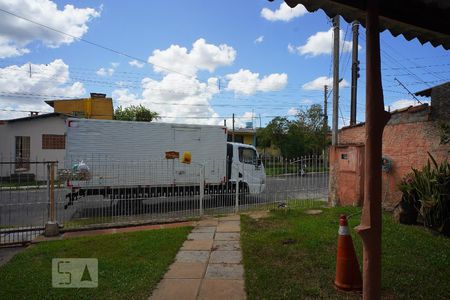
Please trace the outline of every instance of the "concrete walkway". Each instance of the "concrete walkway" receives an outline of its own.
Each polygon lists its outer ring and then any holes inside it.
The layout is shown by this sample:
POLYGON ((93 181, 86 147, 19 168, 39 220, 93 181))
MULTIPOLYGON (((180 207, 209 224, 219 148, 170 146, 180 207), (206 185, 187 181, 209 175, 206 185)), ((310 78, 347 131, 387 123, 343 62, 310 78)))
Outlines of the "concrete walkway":
POLYGON ((224 217, 204 219, 198 222, 178 253, 174 262, 151 296, 150 300, 177 300, 212 299, 216 300, 227 299, 246 299, 244 283, 244 271, 242 263, 242 255, 240 245, 240 215, 232 215, 224 217))

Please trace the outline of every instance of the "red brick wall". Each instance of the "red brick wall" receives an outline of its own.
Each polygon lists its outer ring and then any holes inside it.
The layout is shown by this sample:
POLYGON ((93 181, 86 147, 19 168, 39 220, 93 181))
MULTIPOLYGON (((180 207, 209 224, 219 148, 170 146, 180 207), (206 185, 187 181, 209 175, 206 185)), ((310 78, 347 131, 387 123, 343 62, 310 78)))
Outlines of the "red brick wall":
MULTIPOLYGON (((398 189, 397 185, 405 175, 411 172, 411 167, 420 168, 427 163, 428 157, 427 151, 431 153, 439 163, 449 156, 450 145, 440 145, 440 136, 436 121, 419 121, 421 122, 407 123, 388 124, 385 128, 383 136, 383 155, 392 159, 393 163, 393 168, 388 174, 384 173, 382 182, 383 188, 383 206, 388 209, 393 208, 401 199, 401 193, 398 189)), ((355 127, 347 128, 340 131, 339 136, 339 144, 351 144, 364 143, 365 127, 360 125, 355 127)))

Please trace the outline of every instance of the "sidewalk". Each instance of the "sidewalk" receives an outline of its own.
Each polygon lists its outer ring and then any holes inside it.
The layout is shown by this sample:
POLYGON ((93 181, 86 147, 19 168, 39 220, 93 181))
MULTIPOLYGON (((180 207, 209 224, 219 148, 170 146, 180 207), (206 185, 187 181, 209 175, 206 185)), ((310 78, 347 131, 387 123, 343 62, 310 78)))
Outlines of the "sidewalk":
POLYGON ((212 299, 216 300, 227 299, 246 299, 243 264, 241 264, 242 256, 240 245, 240 215, 232 215, 224 217, 205 219, 197 222, 197 226, 193 230, 178 253, 174 262, 151 296, 150 300, 176 300, 212 299))

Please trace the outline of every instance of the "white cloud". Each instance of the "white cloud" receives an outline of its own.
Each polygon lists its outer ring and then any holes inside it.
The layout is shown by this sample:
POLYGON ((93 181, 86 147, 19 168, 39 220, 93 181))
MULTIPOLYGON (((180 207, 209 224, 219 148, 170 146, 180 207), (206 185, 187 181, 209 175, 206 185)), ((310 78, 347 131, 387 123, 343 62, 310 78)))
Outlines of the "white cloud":
MULTIPOLYGON (((288 51, 291 53, 297 53, 300 55, 316 56, 324 54, 331 54, 333 50, 333 30, 332 28, 327 31, 323 32, 318 32, 308 38, 305 45, 295 47, 290 44, 288 46, 288 51)), ((345 52, 351 52, 352 48, 352 41, 344 41, 344 34, 343 30, 340 30, 340 51, 345 52)), ((361 50, 361 45, 357 47, 361 50)))
POLYGON ((218 45, 208 44, 201 38, 194 42, 190 51, 186 48, 178 45, 172 45, 166 50, 158 50, 153 51, 153 55, 148 58, 148 62, 152 64, 155 72, 161 72, 166 74, 174 72, 177 72, 188 75, 195 75, 200 70, 207 70, 212 73, 217 67, 230 65, 234 62, 236 55, 236 51, 231 47, 225 44, 218 45))
MULTIPOLYGON (((384 106, 386 111, 390 109, 390 111, 398 110, 399 109, 406 108, 410 106, 416 106, 420 104, 417 101, 409 99, 400 99, 393 102, 391 102, 388 106, 384 106)), ((423 100, 422 103, 424 103, 423 100)))
MULTIPOLYGON (((326 85, 330 88, 333 84, 333 78, 331 77, 322 76, 313 80, 302 85, 303 90, 323 90, 325 85, 326 85)), ((347 87, 349 86, 348 82, 344 79, 340 82, 339 86, 340 88, 347 87)))
POLYGON ((290 116, 296 116, 298 113, 299 112, 297 108, 293 107, 292 107, 287 111, 287 115, 290 116))
POLYGON ((96 74, 103 77, 112 76, 114 73, 114 69, 112 68, 100 68, 100 69, 96 71, 96 74))
POLYGON ((263 8, 261 11, 261 16, 265 19, 271 21, 282 21, 287 22, 297 17, 302 16, 307 13, 307 12, 306 8, 302 5, 297 5, 296 7, 292 8, 291 8, 283 1, 277 10, 273 11, 267 8, 263 8))
MULTIPOLYGON (((49 0, 24 0, 18 1, 0 0, 0 6, 7 11, 17 12, 24 17, 67 33, 77 38, 81 38, 88 30, 88 24, 92 19, 100 16, 100 12, 92 8, 77 8, 70 4, 65 5, 62 10, 58 9, 57 4, 49 0)), ((7 14, 2 14, 0 21, 0 58, 19 56, 30 52, 27 46, 34 41, 38 41, 48 47, 56 48, 63 44, 70 44, 75 40, 72 36, 63 35, 59 33, 7 14)))
POLYGON ((287 74, 283 73, 276 73, 265 76, 261 79, 259 77, 259 73, 253 73, 248 70, 241 69, 236 73, 226 75, 226 77, 229 81, 226 90, 231 91, 237 94, 251 95, 257 92, 264 92, 277 91, 282 89, 286 86, 288 78, 287 74))
POLYGON ((116 69, 119 65, 120 64, 116 62, 112 62, 111 64, 110 62, 111 67, 103 67, 96 71, 96 73, 98 76, 105 77, 111 77, 114 73, 116 69))
POLYGON ((264 40, 264 36, 260 36, 256 39, 255 39, 254 43, 257 44, 262 43, 264 40))
MULTIPOLYGON (((7 110, 15 110, 48 112, 52 111, 51 107, 44 103, 44 100, 71 97, 79 97, 85 94, 85 90, 83 84, 79 82, 71 83, 69 75, 69 68, 62 59, 57 59, 48 64, 31 64, 31 78, 29 72, 30 64, 25 64, 20 66, 16 65, 0 68, 0 97, 1 108, 7 110)), ((19 117, 27 116, 28 112, 1 112, 0 119, 9 119, 19 117)))
POLYGON ((139 60, 131 60, 133 61, 129 61, 129 65, 130 65, 137 68, 143 68, 145 64, 142 62, 137 61, 139 60))

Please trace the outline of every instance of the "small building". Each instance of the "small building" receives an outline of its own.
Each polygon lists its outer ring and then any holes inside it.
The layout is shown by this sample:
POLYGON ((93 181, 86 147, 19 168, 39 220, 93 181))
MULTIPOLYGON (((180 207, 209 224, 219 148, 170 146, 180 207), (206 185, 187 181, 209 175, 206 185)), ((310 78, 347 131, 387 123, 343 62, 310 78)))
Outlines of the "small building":
MULTIPOLYGON (((448 140, 449 132, 444 132, 443 128, 450 128, 450 82, 415 93, 419 96, 431 97, 431 105, 424 104, 393 111, 389 121, 384 129, 382 151, 387 167, 383 173, 382 182, 382 199, 384 208, 391 209, 401 200, 402 194, 398 188, 398 185, 404 176, 412 172, 412 168, 421 169, 429 159, 428 152, 440 163, 450 156, 450 144, 448 140)), ((364 197, 364 185, 365 123, 362 123, 342 128, 339 132, 338 137, 339 144, 330 150, 330 203, 342 205, 362 205, 364 197)), ((380 161, 380 170, 383 165, 380 161)))
POLYGON ((65 120, 70 116, 62 113, 55 112, 46 114, 36 115, 4 121, 0 121, 0 160, 2 163, 0 166, 0 177, 3 180, 46 180, 46 166, 42 164, 37 164, 32 162, 55 161, 63 162, 65 155, 65 147, 66 129, 65 120))
POLYGON ((256 147, 256 130, 252 128, 240 128, 234 130, 234 134, 232 130, 228 130, 228 134, 227 139, 229 142, 233 141, 233 134, 234 136, 234 142, 252 145, 256 147))
POLYGON ((91 93, 90 98, 76 99, 58 100, 44 101, 49 105, 54 108, 54 113, 60 113, 70 115, 76 117, 94 119, 101 119, 112 120, 114 112, 113 107, 112 98, 107 98, 105 94, 91 93))

